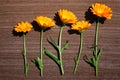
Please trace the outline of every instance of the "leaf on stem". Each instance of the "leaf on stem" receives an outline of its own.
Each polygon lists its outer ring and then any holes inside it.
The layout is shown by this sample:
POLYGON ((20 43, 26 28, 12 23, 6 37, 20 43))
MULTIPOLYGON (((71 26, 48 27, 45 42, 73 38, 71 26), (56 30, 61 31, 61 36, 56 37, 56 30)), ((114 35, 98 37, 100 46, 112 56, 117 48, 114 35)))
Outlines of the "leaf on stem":
POLYGON ((51 52, 47 50, 45 50, 44 53, 51 58, 58 64, 60 65, 60 62, 58 58, 56 57, 58 56, 56 56, 51 52))
POLYGON ((95 58, 91 58, 92 65, 95 66, 96 62, 96 59, 95 58))
POLYGON ((84 58, 87 63, 88 63, 92 66, 96 65, 95 64, 95 58, 89 58, 89 57, 85 55, 84 58))
POLYGON ((33 64, 34 62, 35 64, 39 70, 43 68, 43 64, 40 58, 39 57, 36 59, 32 60, 33 64))
POLYGON ((48 40, 49 43, 53 45, 56 49, 59 49, 59 47, 57 43, 53 40, 51 36, 50 35, 50 39, 51 41, 48 40))
POLYGON ((41 69, 43 68, 43 64, 41 59, 38 57, 37 60, 40 70, 41 69))
POLYGON ((67 48, 68 48, 69 41, 67 40, 65 44, 63 46, 61 50, 62 51, 67 48))
POLYGON ((98 54, 97 52, 97 57, 99 60, 99 56, 100 57, 102 53, 102 49, 99 49, 98 54))
POLYGON ((96 57, 96 52, 97 51, 93 50, 93 56, 96 57))
POLYGON ((91 59, 86 55, 85 54, 84 58, 86 62, 91 63, 92 63, 91 59))

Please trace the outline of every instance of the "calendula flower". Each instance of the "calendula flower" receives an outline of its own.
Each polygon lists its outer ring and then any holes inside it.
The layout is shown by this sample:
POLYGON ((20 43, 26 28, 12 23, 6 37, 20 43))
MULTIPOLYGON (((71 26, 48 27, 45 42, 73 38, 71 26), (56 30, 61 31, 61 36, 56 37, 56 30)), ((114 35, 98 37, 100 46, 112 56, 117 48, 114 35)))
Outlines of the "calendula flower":
POLYGON ((76 30, 81 31, 86 29, 90 27, 92 25, 86 21, 78 21, 70 26, 73 26, 71 28, 72 30, 76 30))
POLYGON ((96 3, 97 4, 93 4, 92 7, 93 8, 90 8, 93 13, 93 14, 97 15, 96 25, 95 34, 94 42, 93 49, 93 58, 90 58, 86 56, 85 58, 88 63, 89 63, 94 67, 95 71, 95 74, 97 77, 98 73, 98 62, 100 57, 102 53, 102 49, 99 49, 98 46, 98 38, 99 34, 98 36, 99 30, 99 26, 100 18, 103 17, 107 19, 111 19, 112 15, 111 12, 112 12, 111 8, 110 8, 104 4, 96 3))
POLYGON ((19 24, 14 27, 14 31, 18 32, 22 32, 23 34, 23 52, 24 66, 24 72, 27 77, 28 72, 29 64, 28 66, 26 54, 27 53, 26 44, 26 32, 29 32, 32 28, 32 26, 29 22, 25 21, 26 22, 23 21, 19 23, 17 23, 19 24))
POLYGON ((43 76, 43 56, 42 58, 43 54, 42 45, 43 39, 43 35, 44 29, 54 27, 52 26, 56 26, 55 25, 54 21, 50 18, 43 16, 37 16, 35 19, 35 20, 39 26, 41 30, 40 35, 40 56, 36 59, 34 61, 35 65, 36 64, 40 71, 40 75, 43 76))
POLYGON ((80 58, 82 50, 83 38, 83 33, 85 30, 86 29, 87 29, 92 25, 86 21, 82 20, 83 21, 78 21, 75 23, 71 25, 71 27, 72 25, 71 30, 75 30, 79 32, 80 36, 80 43, 78 55, 75 61, 74 74, 76 74, 77 69, 80 58))
POLYGON ((71 24, 76 22, 77 21, 77 17, 74 15, 75 14, 70 11, 62 9, 61 8, 58 12, 59 19, 61 20, 62 24, 60 28, 58 39, 58 42, 55 42, 52 38, 51 36, 51 40, 50 43, 54 46, 58 53, 58 57, 48 50, 46 50, 44 51, 46 55, 47 55, 53 59, 58 65, 60 69, 61 73, 61 75, 64 75, 64 71, 62 59, 62 54, 63 50, 65 50, 68 46, 68 39, 66 42, 62 47, 62 35, 63 29, 66 24, 71 24))
POLYGON ((60 20, 64 23, 75 23, 77 20, 77 18, 74 13, 68 10, 62 9, 61 8, 58 12, 58 16, 59 14, 60 20))
POLYGON ((35 20, 38 24, 39 26, 45 29, 48 28, 55 26, 55 22, 50 18, 43 16, 37 16, 35 19, 35 20))
POLYGON ((26 22, 23 21, 19 23, 14 27, 14 30, 17 32, 25 32, 23 33, 29 32, 32 28, 32 26, 29 22, 25 21, 26 22))
POLYGON ((112 15, 111 12, 112 12, 111 8, 110 8, 106 5, 105 4, 95 3, 96 4, 92 4, 92 8, 90 8, 94 15, 96 15, 100 17, 103 17, 107 19, 111 19, 112 15))

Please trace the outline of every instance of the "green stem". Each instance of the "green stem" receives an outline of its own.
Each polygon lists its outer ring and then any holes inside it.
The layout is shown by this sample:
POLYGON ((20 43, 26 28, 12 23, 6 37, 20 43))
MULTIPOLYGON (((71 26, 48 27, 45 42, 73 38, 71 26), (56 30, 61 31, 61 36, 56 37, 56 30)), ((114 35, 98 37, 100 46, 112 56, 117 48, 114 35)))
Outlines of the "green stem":
POLYGON ((75 61, 74 74, 76 74, 77 69, 79 62, 82 50, 83 37, 82 31, 80 34, 80 41, 79 52, 76 60, 75 61))
POLYGON ((24 32, 23 35, 23 52, 24 64, 24 72, 27 77, 28 71, 28 67, 26 55, 26 36, 24 32))
POLYGON ((95 37, 94 48, 95 54, 94 54, 97 59, 97 54, 98 50, 97 52, 98 48, 98 34, 99 22, 99 18, 98 21, 96 23, 96 31, 95 29, 96 33, 95 31, 95 37))
POLYGON ((98 76, 98 59, 95 64, 95 76, 98 76))
MULTIPOLYGON (((40 33, 40 57, 41 63, 43 59, 42 60, 43 55, 42 51, 42 47, 43 35, 43 28, 40 33)), ((43 76, 43 66, 40 71, 40 75, 43 76)))
POLYGON ((96 23, 96 31, 95 29, 96 33, 95 31, 95 36, 94 49, 94 55, 95 57, 94 56, 95 60, 95 74, 97 77, 98 73, 98 54, 97 56, 98 52, 98 36, 99 24, 99 17, 98 20, 96 23))
POLYGON ((59 67, 60 65, 61 74, 64 75, 64 71, 62 63, 62 53, 61 46, 62 34, 63 27, 64 26, 60 27, 59 40, 58 39, 59 43, 58 41, 59 49, 59 56, 60 64, 59 67))
POLYGON ((63 27, 60 27, 59 38, 58 42, 59 41, 58 43, 60 49, 61 47, 61 46, 62 34, 63 27))
POLYGON ((62 61, 62 54, 60 52, 60 61, 61 65, 60 63, 61 74, 64 75, 64 71, 62 61))

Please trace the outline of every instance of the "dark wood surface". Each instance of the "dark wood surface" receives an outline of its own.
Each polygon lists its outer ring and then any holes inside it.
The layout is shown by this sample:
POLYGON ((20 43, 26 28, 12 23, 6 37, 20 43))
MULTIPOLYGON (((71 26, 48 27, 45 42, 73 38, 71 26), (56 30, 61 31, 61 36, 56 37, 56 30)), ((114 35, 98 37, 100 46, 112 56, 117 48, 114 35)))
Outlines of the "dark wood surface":
MULTIPOLYGON (((119 14, 120 8, 120 0, 0 0, 0 80, 120 80, 120 12, 119 14), (59 70, 59 69, 55 62, 45 55, 44 55, 43 59, 44 63, 44 76, 42 77, 39 76, 39 72, 35 65, 31 62, 31 60, 37 58, 39 55, 39 32, 33 30, 27 34, 27 58, 30 66, 28 76, 29 77, 25 78, 23 69, 22 46, 23 45, 22 41, 22 37, 17 37, 12 34, 13 27, 19 22, 22 21, 27 21, 32 22, 35 17, 40 15, 47 16, 53 18, 54 18, 56 12, 60 9, 67 9, 73 11, 77 16, 79 20, 85 20, 85 13, 91 4, 98 2, 106 4, 113 9, 113 16, 111 20, 106 20, 104 24, 100 24, 99 33, 99 47, 103 49, 103 53, 101 57, 100 56, 99 67, 99 76, 97 77, 94 76, 94 69, 82 59, 85 54, 92 56, 92 49, 90 49, 93 43, 95 24, 96 23, 93 23, 91 28, 85 31, 84 35, 84 39, 83 50, 80 61, 77 73, 76 75, 73 75, 74 61, 74 59, 77 55, 78 50, 79 46, 79 35, 73 34, 69 34, 68 31, 70 28, 66 26, 63 31, 62 41, 62 45, 67 40, 69 40, 69 48, 63 52, 63 62, 65 73, 65 75, 61 76, 59 70)), ((43 47, 50 50, 56 54, 56 52, 54 48, 47 42, 47 37, 48 39, 51 34, 53 36, 55 40, 57 40, 59 29, 58 25, 53 28, 45 32, 44 35, 43 47)))

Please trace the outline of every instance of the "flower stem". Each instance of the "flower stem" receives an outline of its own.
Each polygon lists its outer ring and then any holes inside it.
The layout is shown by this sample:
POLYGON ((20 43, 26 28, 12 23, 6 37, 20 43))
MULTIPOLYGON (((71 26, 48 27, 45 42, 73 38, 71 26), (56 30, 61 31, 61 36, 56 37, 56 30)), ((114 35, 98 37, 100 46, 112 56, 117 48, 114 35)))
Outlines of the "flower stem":
POLYGON ((98 36, 99 24, 99 17, 98 20, 96 23, 96 31, 95 29, 96 33, 95 31, 95 37, 94 48, 94 52, 95 64, 95 74, 97 77, 98 73, 98 36))
POLYGON ((59 65, 61 72, 62 75, 64 75, 64 71, 62 63, 62 53, 61 46, 62 34, 63 27, 64 26, 60 27, 59 40, 58 39, 59 43, 58 41, 59 49, 59 55, 60 65, 59 65))
POLYGON ((61 48, 61 46, 62 34, 63 27, 60 27, 59 38, 59 44, 58 42, 59 48, 61 48))
POLYGON ((95 64, 95 76, 98 76, 98 59, 95 64))
POLYGON ((24 64, 24 72, 27 77, 28 71, 28 67, 26 55, 26 36, 24 32, 23 35, 23 52, 24 64))
POLYGON ((95 53, 95 57, 97 57, 98 44, 98 32, 99 22, 99 18, 98 21, 96 23, 96 28, 95 32, 96 30, 95 35, 94 47, 95 53))
MULTIPOLYGON (((43 28, 40 33, 40 59, 42 63, 43 52, 42 54, 42 47, 43 35, 43 28)), ((40 71, 40 75, 43 76, 43 67, 39 69, 42 69, 40 71)))
POLYGON ((75 61, 74 73, 75 75, 78 67, 78 66, 81 54, 82 50, 83 37, 83 33, 81 32, 80 32, 80 41, 79 52, 76 60, 75 61))
POLYGON ((60 61, 61 65, 60 63, 61 74, 64 75, 64 71, 62 61, 62 54, 60 52, 60 61))

